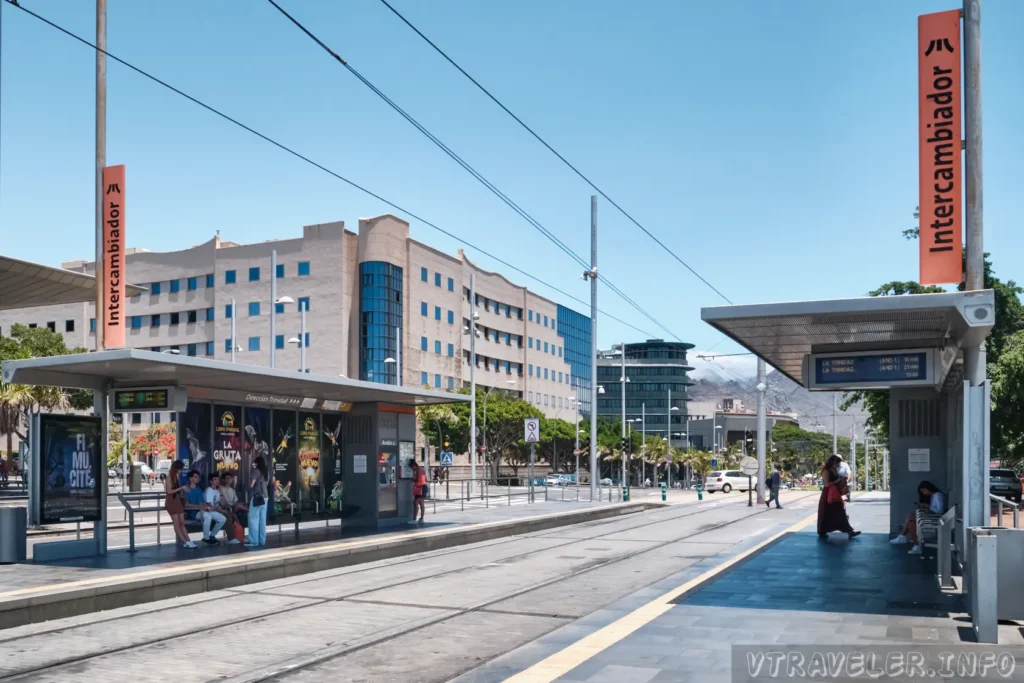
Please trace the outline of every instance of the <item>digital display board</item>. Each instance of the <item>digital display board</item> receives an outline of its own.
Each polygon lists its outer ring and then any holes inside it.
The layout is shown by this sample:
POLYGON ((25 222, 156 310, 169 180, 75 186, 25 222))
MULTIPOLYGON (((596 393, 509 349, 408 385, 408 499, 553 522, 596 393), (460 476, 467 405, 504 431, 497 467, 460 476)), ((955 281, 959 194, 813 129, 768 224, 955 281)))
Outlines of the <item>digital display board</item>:
POLYGON ((815 384, 820 385, 862 383, 889 383, 912 382, 919 383, 928 379, 928 354, 923 352, 860 354, 845 356, 836 356, 814 357, 815 384))
POLYGON ((170 399, 170 393, 168 389, 145 389, 143 390, 116 390, 114 404, 116 411, 154 411, 171 410, 170 399))

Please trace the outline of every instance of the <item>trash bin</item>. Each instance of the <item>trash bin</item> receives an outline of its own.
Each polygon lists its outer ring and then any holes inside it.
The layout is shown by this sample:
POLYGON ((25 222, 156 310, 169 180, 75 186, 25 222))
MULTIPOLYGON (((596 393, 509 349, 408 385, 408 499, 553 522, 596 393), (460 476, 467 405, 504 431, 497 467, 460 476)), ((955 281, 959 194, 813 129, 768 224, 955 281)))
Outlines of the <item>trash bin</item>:
POLYGON ((130 471, 129 488, 130 492, 135 493, 141 492, 142 488, 142 470, 141 463, 132 463, 130 466, 130 471))
POLYGON ((21 507, 0 508, 0 564, 23 562, 27 559, 26 543, 27 533, 27 508, 21 507))

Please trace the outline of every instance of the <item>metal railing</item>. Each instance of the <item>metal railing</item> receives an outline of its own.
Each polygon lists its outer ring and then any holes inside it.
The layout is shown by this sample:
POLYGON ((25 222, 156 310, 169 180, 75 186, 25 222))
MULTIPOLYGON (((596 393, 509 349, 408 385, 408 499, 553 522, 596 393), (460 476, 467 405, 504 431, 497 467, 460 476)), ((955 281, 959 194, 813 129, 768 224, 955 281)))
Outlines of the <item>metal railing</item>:
POLYGON ((165 492, 158 492, 134 493, 119 493, 117 497, 126 511, 128 518, 129 542, 129 553, 136 553, 135 542, 135 513, 157 512, 156 526, 157 534, 157 545, 161 545, 161 523, 160 514, 163 510, 162 500, 165 496, 165 492), (142 506, 145 501, 156 501, 156 506, 142 506))
POLYGON ((997 523, 996 525, 999 529, 1004 527, 1003 519, 1004 507, 1008 507, 1012 509, 1013 521, 1013 529, 1020 529, 1019 518, 1020 504, 1014 502, 990 493, 990 504, 994 503, 997 511, 997 523))
MULTIPOLYGON (((486 508, 494 504, 512 505, 512 501, 525 498, 529 504, 535 502, 541 495, 539 490, 543 489, 544 502, 555 501, 591 502, 589 484, 545 485, 535 485, 531 487, 527 484, 511 485, 512 478, 505 478, 504 484, 496 484, 486 479, 472 480, 468 479, 433 482, 429 483, 426 499, 432 506, 436 515, 438 505, 458 503, 460 511, 465 510, 467 505, 479 507, 481 503, 486 508), (453 491, 455 483, 459 485, 458 492, 453 491)), ((623 499, 622 487, 614 485, 600 485, 595 502, 612 502, 623 499)))

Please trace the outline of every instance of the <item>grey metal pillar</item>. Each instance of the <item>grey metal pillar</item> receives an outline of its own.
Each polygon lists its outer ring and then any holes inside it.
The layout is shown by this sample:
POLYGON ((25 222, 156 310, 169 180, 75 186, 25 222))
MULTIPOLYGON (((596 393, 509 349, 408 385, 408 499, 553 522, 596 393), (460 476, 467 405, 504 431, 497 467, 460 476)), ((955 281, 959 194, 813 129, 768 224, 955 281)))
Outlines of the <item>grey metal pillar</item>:
POLYGON ((96 351, 103 351, 105 347, 103 317, 104 309, 102 285, 104 265, 104 215, 103 206, 104 200, 103 175, 106 164, 106 52, 107 24, 107 0, 96 0, 96 27, 95 100, 95 248, 96 306, 95 313, 96 327, 95 331, 96 351))
MULTIPOLYGON (((306 316, 305 303, 300 300, 300 365, 302 374, 306 372, 306 316)), ((397 353, 399 353, 397 366, 399 381, 399 386, 401 383, 401 378, 400 373, 401 369, 400 360, 400 345, 397 353)))
MULTIPOLYGON (((983 139, 981 85, 981 0, 963 0, 963 44, 965 144, 964 154, 965 168, 966 290, 984 290, 983 197, 983 139)), ((983 343, 977 346, 964 347, 965 372, 966 378, 972 386, 979 386, 985 381, 986 375, 985 347, 983 343)))
POLYGON ((765 502, 764 493, 764 484, 766 476, 766 394, 766 365, 764 359, 759 357, 757 364, 757 416, 756 420, 757 436, 756 444, 758 465, 759 471, 757 485, 757 500, 760 505, 765 502))
POLYGON ((469 484, 468 497, 472 498, 472 488, 476 478, 476 391, 475 370, 476 364, 475 343, 476 335, 475 288, 474 275, 470 273, 470 319, 469 326, 470 348, 471 411, 470 420, 470 450, 471 480, 469 484))
POLYGON ((627 475, 627 450, 625 440, 627 438, 626 417, 625 403, 626 399, 626 345, 623 341, 621 344, 621 375, 620 379, 621 389, 621 420, 623 445, 622 458, 622 486, 628 486, 627 475))
POLYGON ((597 360, 597 244, 597 196, 592 194, 591 201, 591 268, 588 275, 591 287, 591 410, 590 459, 590 482, 591 502, 597 498, 597 427, 598 405, 597 360))
MULTIPOLYGON (((668 424, 666 437, 667 439, 667 469, 666 478, 667 488, 671 488, 672 484, 671 475, 674 462, 672 455, 671 437, 672 433, 671 420, 671 411, 672 407, 671 402, 671 388, 667 389, 667 414, 668 424)), ((670 388, 672 383, 669 383, 670 388)))
POLYGON ((231 363, 236 362, 236 349, 238 345, 236 337, 236 317, 237 313, 235 300, 233 297, 231 300, 231 363))

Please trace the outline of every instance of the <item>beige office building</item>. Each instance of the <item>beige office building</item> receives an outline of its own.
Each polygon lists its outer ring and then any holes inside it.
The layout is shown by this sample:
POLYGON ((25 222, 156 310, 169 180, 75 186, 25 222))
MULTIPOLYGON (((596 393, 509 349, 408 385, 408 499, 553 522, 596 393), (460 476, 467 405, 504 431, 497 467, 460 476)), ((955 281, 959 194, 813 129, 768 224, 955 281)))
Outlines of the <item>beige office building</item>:
MULTIPOLYGON (((588 415, 590 319, 470 262, 461 251, 455 257, 409 238, 409 224, 391 214, 359 220, 359 234, 345 230, 343 222, 304 226, 301 237, 250 244, 225 241, 218 236, 186 250, 162 253, 129 248, 126 255, 127 279, 149 291, 128 300, 128 347, 229 360, 248 364, 268 366, 274 353, 275 367, 297 371, 301 369, 300 343, 306 342, 306 371, 394 384, 399 365, 403 385, 455 390, 470 382, 470 278, 475 289, 478 318, 476 381, 482 388, 515 392, 547 414, 572 421, 576 415, 571 399, 580 388, 581 415, 588 415), (305 336, 301 337, 300 305, 306 309, 305 336), (277 303, 271 301, 271 277, 276 278, 277 303), (276 308, 276 331, 271 337, 271 307, 276 308), (272 273, 271 252, 276 252, 276 268, 272 273)), ((95 349, 95 307, 92 303, 41 307, 0 312, 0 333, 6 334, 14 323, 49 327, 64 336, 68 345, 95 349)), ((93 262, 79 261, 62 264, 66 269, 92 273, 93 262)), ((168 416, 133 415, 135 429, 168 416)))

